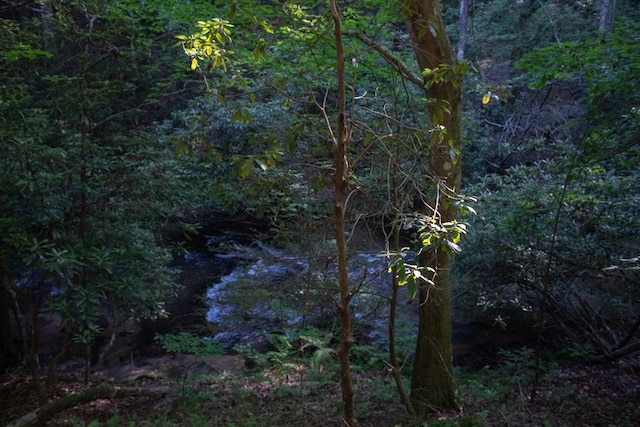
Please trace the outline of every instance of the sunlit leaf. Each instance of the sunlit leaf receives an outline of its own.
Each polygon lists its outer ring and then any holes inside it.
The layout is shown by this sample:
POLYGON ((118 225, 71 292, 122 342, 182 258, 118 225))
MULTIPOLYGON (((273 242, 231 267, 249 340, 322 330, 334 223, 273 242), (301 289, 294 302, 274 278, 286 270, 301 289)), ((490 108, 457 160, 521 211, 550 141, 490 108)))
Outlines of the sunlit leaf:
POLYGON ((451 241, 446 241, 447 245, 450 249, 456 253, 460 253, 462 250, 459 246, 451 241))
POLYGON ((267 164, 266 164, 260 159, 256 159, 255 161, 258 166, 264 171, 265 170, 267 170, 267 164))
POLYGON ((274 34, 274 30, 273 29, 269 24, 267 21, 263 20, 261 23, 262 26, 266 32, 270 34, 274 34))

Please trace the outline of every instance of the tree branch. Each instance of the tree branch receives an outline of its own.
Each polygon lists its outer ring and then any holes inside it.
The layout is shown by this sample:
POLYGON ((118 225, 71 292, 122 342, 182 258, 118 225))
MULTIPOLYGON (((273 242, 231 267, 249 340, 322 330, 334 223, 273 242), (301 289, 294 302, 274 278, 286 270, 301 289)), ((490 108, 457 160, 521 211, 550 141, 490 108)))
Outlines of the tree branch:
POLYGON ((170 390, 168 387, 145 388, 135 387, 122 387, 110 385, 101 385, 80 392, 67 395, 55 401, 46 404, 8 424, 7 427, 20 427, 40 425, 45 425, 48 420, 61 411, 95 400, 102 399, 106 399, 121 398, 133 396, 142 396, 159 397, 168 394, 170 390))
POLYGON ((35 2, 35 0, 26 0, 20 3, 10 3, 6 5, 0 6, 0 12, 4 12, 15 8, 23 7, 35 2))
POLYGON ((421 89, 424 89, 424 81, 422 77, 410 70, 408 66, 390 50, 364 35, 358 32, 348 31, 344 32, 344 34, 350 37, 358 39, 380 54, 380 56, 405 78, 417 86, 421 89))
POLYGON ((634 353, 640 351, 640 342, 634 342, 616 350, 603 355, 593 357, 589 359, 590 362, 595 363, 602 363, 609 362, 617 360, 634 353))

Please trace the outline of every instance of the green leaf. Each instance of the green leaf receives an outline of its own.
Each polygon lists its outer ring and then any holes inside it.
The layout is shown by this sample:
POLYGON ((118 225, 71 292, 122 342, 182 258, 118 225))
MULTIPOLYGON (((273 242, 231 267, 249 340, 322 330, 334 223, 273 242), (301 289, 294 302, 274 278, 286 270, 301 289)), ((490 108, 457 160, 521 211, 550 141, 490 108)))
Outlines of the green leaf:
POLYGON ((399 286, 403 286, 407 284, 407 278, 406 271, 404 263, 400 258, 396 267, 396 273, 398 280, 398 284, 399 286))
POLYGON ((417 286, 415 278, 411 276, 408 281, 408 290, 409 294, 412 299, 416 297, 417 293, 417 286))
POLYGON ((244 180, 245 179, 249 177, 252 171, 253 167, 253 160, 249 159, 243 162, 240 167, 239 174, 240 178, 244 180))
POLYGON ((294 153, 296 149, 297 145, 297 139, 294 134, 290 134, 287 138, 287 142, 286 149, 287 153, 294 153))

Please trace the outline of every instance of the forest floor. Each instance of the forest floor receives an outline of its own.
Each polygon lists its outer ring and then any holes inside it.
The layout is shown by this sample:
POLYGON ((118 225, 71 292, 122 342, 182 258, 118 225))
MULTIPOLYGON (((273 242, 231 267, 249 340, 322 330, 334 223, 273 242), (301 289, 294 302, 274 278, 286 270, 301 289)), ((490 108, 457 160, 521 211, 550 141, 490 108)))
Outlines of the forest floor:
MULTIPOLYGON (((131 396, 122 398, 99 399, 58 412, 46 425, 58 426, 341 426, 340 392, 335 364, 312 368, 304 363, 288 363, 266 369, 247 369, 243 355, 201 357, 176 355, 144 360, 110 369, 92 377, 92 385, 105 383, 145 390, 164 390, 151 396, 131 396)), ((464 411, 458 414, 439 414, 426 425, 453 426, 640 426, 640 364, 620 363, 592 366, 579 362, 550 364, 540 382, 535 403, 530 400, 531 365, 525 359, 530 353, 502 353, 494 367, 485 366, 475 370, 458 369, 457 375, 464 411)), ((360 426, 421 426, 407 418, 403 407, 399 404, 391 376, 386 369, 355 369, 354 383, 356 390, 357 416, 360 426)), ((0 425, 5 425, 37 408, 30 377, 22 369, 0 375, 0 425)), ((82 364, 66 363, 61 369, 52 394, 54 399, 85 390, 82 364)))

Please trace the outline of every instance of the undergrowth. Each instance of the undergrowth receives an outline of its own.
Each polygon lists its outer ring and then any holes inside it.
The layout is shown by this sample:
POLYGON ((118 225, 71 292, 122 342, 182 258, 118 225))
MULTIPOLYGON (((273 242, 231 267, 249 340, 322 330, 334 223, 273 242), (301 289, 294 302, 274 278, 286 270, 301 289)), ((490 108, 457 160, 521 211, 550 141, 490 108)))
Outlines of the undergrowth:
MULTIPOLYGON (((427 421, 412 420, 406 415, 397 395, 393 380, 385 363, 386 354, 368 346, 354 346, 354 382, 357 393, 357 417, 361 426, 452 427, 528 426, 570 426, 582 419, 593 419, 596 426, 606 416, 613 417, 610 426, 634 425, 628 421, 640 415, 639 411, 625 399, 615 399, 615 393, 605 397, 595 388, 598 380, 602 391, 606 391, 608 386, 618 387, 618 383, 610 384, 611 377, 591 368, 578 366, 575 359, 559 359, 563 354, 546 354, 542 364, 544 371, 538 399, 534 405, 529 399, 534 367, 533 350, 527 347, 499 351, 489 364, 477 369, 458 367, 456 373, 463 409, 460 413, 438 413, 427 421), (600 398, 594 406, 593 398, 600 398)), ((340 425, 341 416, 338 362, 330 335, 313 327, 299 331, 288 331, 270 336, 271 349, 261 353, 249 346, 236 347, 252 364, 252 368, 243 374, 224 372, 214 375, 192 375, 170 381, 176 384, 175 391, 162 410, 155 413, 145 411, 114 413, 106 419, 85 424, 82 420, 69 417, 65 425, 80 426, 146 426, 153 427, 176 426, 315 426, 340 425)), ((194 337, 182 337, 190 343, 194 337)))

